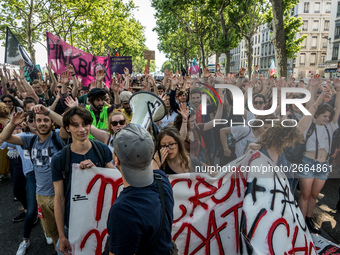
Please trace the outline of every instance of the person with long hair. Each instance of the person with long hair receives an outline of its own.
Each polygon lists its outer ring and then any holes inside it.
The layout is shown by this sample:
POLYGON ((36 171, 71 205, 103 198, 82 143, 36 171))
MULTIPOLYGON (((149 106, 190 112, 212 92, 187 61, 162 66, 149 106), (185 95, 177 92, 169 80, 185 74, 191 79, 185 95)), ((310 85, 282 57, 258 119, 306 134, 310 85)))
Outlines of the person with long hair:
MULTIPOLYGON (((306 142, 306 150, 302 159, 302 163, 304 166, 304 171, 299 174, 300 192, 300 196, 298 203, 302 213, 306 220, 307 225, 310 231, 316 233, 320 233, 320 230, 316 227, 311 218, 314 208, 316 204, 316 200, 328 177, 329 171, 329 154, 331 150, 332 138, 333 133, 338 127, 338 120, 340 112, 340 79, 333 79, 334 85, 337 92, 335 102, 334 108, 329 104, 324 102, 331 96, 327 91, 323 91, 314 103, 310 108, 309 111, 312 115, 304 115, 302 119, 298 122, 298 127, 306 139, 308 133, 308 138, 306 142), (323 171, 317 171, 321 169, 323 171)), ((317 85, 313 87, 317 90, 317 85)))
POLYGON ((120 109, 114 109, 108 118, 107 131, 103 130, 101 130, 92 125, 90 131, 93 136, 98 140, 102 142, 107 145, 111 149, 109 150, 113 151, 114 135, 115 133, 126 126, 129 122, 127 117, 125 113, 120 109))
POLYGON ((167 174, 173 174, 186 173, 190 171, 190 158, 185 148, 183 140, 180 135, 177 129, 173 126, 170 125, 163 128, 158 135, 155 147, 155 155, 153 161, 153 165, 154 169, 159 169, 163 170, 167 174))
POLYGON ((19 111, 23 111, 23 109, 21 107, 17 106, 15 106, 16 101, 14 97, 10 95, 4 95, 1 97, 1 101, 7 106, 10 111, 10 116, 11 116, 15 113, 19 111))

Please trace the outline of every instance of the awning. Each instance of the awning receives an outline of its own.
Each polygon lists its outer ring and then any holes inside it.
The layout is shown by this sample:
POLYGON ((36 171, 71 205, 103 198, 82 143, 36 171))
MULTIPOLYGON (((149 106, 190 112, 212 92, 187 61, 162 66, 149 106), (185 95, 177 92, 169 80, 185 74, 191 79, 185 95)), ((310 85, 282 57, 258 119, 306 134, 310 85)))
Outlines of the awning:
POLYGON ((336 73, 337 71, 337 70, 335 67, 334 69, 328 68, 330 69, 325 69, 324 72, 327 73, 336 73))

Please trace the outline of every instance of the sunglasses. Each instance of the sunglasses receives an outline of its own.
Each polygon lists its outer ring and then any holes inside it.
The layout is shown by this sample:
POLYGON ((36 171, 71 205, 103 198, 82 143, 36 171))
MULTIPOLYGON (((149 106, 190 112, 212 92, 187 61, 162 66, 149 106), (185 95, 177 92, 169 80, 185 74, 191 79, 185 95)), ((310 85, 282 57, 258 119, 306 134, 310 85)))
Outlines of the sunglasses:
POLYGON ((29 123, 33 123, 34 121, 34 119, 33 118, 29 118, 28 121, 29 123))
POLYGON ((119 122, 120 125, 125 125, 126 121, 125 120, 122 120, 118 121, 111 121, 110 123, 112 124, 110 125, 117 126, 119 122))
POLYGON ((2 102, 7 103, 12 103, 12 101, 10 100, 6 101, 8 100, 2 102))
POLYGON ((57 86, 57 88, 61 89, 63 87, 61 86, 57 86))
POLYGON ((265 103, 262 101, 254 101, 254 103, 253 101, 254 105, 259 105, 257 104, 262 105, 265 103))

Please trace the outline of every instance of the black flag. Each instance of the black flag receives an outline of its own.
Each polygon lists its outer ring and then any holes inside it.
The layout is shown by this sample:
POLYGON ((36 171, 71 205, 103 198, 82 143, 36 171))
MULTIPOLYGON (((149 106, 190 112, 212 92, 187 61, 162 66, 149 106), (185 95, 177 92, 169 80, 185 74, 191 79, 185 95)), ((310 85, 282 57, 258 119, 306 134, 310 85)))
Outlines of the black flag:
POLYGON ((5 63, 16 65, 19 65, 19 59, 23 59, 26 65, 25 71, 29 74, 29 79, 25 78, 29 81, 32 81, 39 78, 38 75, 39 70, 38 69, 33 62, 26 51, 20 44, 16 37, 13 34, 7 26, 6 35, 5 57, 5 63))
POLYGON ((181 62, 181 75, 184 77, 187 73, 187 72, 184 68, 181 62))

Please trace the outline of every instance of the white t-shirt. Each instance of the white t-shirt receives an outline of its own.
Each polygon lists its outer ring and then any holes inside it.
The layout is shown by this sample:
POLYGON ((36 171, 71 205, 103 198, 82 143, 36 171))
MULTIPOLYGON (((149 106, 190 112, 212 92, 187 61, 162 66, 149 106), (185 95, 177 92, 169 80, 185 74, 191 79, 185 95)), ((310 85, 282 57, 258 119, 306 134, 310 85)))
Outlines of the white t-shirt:
POLYGON ((251 128, 246 126, 247 127, 241 126, 234 126, 236 127, 231 127, 231 133, 236 141, 242 138, 244 138, 242 140, 238 141, 235 145, 235 153, 237 157, 243 156, 247 148, 250 143, 256 143, 258 139, 259 138, 256 138, 251 128))
MULTIPOLYGON (((329 139, 327 134, 326 127, 323 125, 315 125, 316 127, 316 132, 314 131, 312 135, 308 138, 306 145, 306 151, 316 151, 316 133, 317 131, 318 145, 318 149, 325 149, 327 153, 328 152, 330 151, 330 146, 332 143, 332 137, 333 133, 338 127, 338 122, 335 123, 332 121, 327 124, 326 124, 329 134, 329 139), (329 140, 330 137, 330 142, 329 140)), ((306 140, 306 135, 308 130, 311 124, 310 124, 304 133, 304 137, 306 140)))

